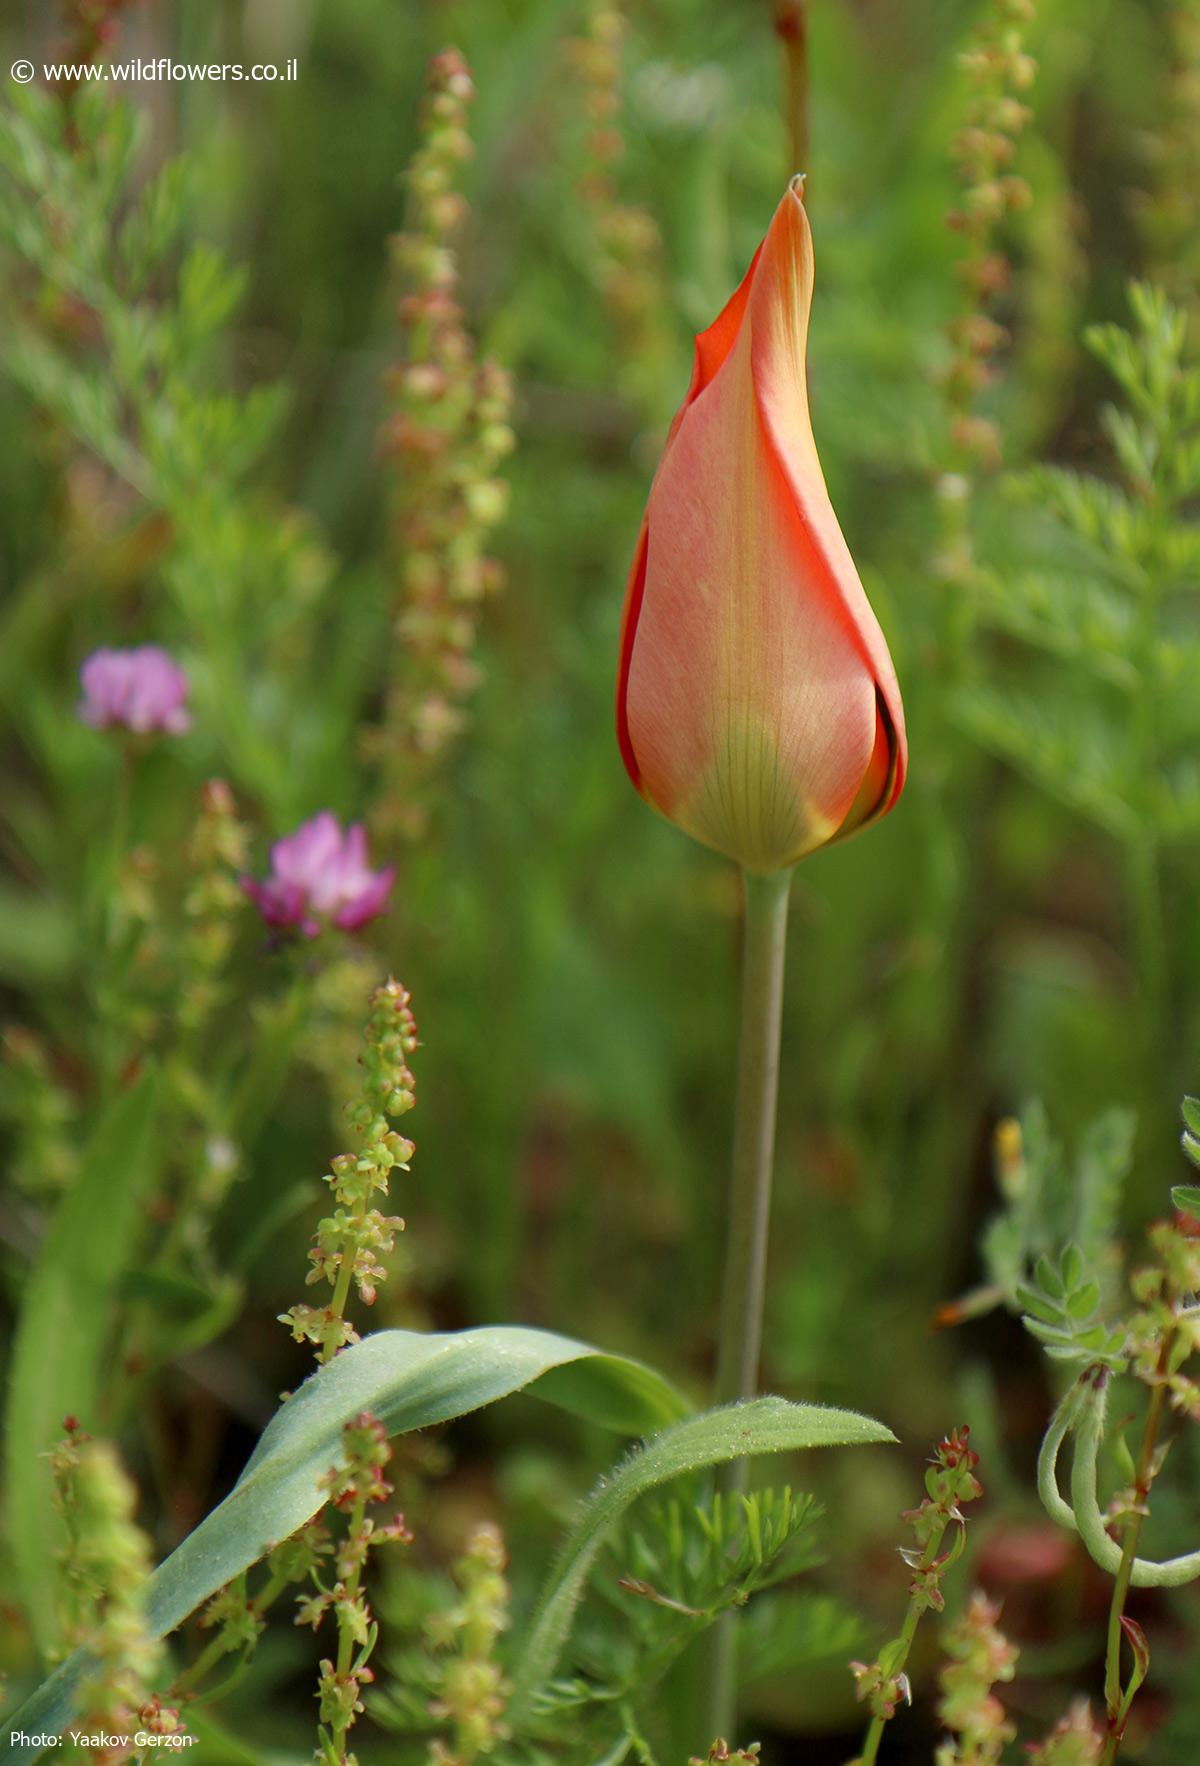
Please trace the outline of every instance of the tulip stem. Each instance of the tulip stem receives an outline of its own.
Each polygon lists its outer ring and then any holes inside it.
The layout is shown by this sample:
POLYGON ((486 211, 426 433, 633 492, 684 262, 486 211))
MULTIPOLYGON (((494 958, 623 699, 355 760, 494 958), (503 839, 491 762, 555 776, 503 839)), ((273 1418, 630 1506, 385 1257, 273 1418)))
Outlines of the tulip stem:
POLYGON ((791 871, 765 876, 744 875, 743 961, 737 1091, 716 1391, 718 1405, 756 1395, 761 1340, 777 1098, 781 1015, 788 907, 791 871))
MULTIPOLYGON (((757 1390, 764 1303, 777 1100, 781 1017, 791 870, 767 876, 744 875, 743 959, 736 1109, 715 1399, 718 1405, 752 1397, 757 1390)), ((713 1735, 730 1736, 736 1715, 736 1614, 731 1610, 717 1622, 711 1680, 713 1735)), ((722 1469, 719 1488, 732 1497, 746 1488, 747 1462, 739 1460, 722 1469)))

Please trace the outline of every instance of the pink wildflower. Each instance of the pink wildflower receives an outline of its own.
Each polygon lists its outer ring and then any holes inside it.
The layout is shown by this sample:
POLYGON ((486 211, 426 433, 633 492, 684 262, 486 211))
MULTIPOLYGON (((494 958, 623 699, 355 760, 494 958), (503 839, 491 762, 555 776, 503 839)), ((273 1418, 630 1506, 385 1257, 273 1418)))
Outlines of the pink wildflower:
POLYGON ((188 685, 185 673, 164 650, 153 644, 125 650, 99 648, 84 661, 79 674, 84 696, 77 711, 82 720, 100 729, 123 728, 136 733, 182 734, 192 723, 185 706, 188 685))
POLYGON ((281 929, 297 929, 307 938, 317 937, 327 924, 343 930, 355 930, 383 912, 394 878, 394 866, 375 871, 369 868, 365 833, 361 823, 343 829, 331 811, 322 811, 272 847, 270 874, 263 881, 242 877, 242 886, 258 906, 267 925, 281 929))

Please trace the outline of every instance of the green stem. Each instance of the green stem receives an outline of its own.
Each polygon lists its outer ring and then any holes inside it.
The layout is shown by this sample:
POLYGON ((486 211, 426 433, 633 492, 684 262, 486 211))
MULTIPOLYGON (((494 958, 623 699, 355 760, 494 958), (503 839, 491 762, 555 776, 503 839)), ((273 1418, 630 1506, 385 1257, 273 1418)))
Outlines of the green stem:
MULTIPOLYGON (((221 1658, 240 1646, 229 1643, 223 1628, 216 1633, 193 1663, 176 1677, 171 1687, 171 1697, 192 1691, 202 1681, 221 1658)), ((259 1618, 269 1609, 287 1585, 287 1577, 275 1573, 267 1581, 258 1595, 248 1602, 248 1610, 259 1618)))
MULTIPOLYGON (((346 1582, 344 1596, 344 1608, 339 1608, 337 1618, 339 1633, 336 1673, 339 1680, 344 1682, 350 1673, 354 1660, 355 1640, 350 1609, 356 1606, 362 1577, 362 1561, 360 1557, 346 1582)), ((331 1726, 335 1754, 339 1763, 344 1762, 346 1754, 346 1736, 354 1717, 350 1715, 335 1718, 331 1726)), ((361 1535, 365 1519, 366 1499, 362 1494, 357 1494, 352 1508, 348 1532, 349 1539, 356 1540, 361 1535)))
MULTIPOLYGON (((1127 1701, 1123 1700, 1121 1673, 1122 1618, 1131 1580, 1144 1517, 1135 1511, 1130 1517, 1123 1534, 1121 1560, 1115 1581, 1109 1616, 1106 1655, 1105 1695, 1108 1735, 1100 1766, 1113 1766, 1120 1750, 1127 1714, 1127 1701)), ((1164 1333, 1158 1360, 1158 1380, 1151 1392, 1135 1473, 1135 1493, 1139 1506, 1144 1506, 1152 1484, 1155 1453, 1166 1393, 1165 1378, 1176 1333, 1173 1329, 1164 1333)))
MULTIPOLYGON (((344 1678, 349 1672, 352 1664, 354 1651, 354 1634, 349 1621, 340 1622, 337 1671, 340 1678, 344 1678)), ((362 1533, 366 1505, 365 1498, 360 1495, 355 1500, 351 1513, 348 1536, 353 1539, 362 1533)), ((355 1567, 345 1586, 346 1605, 350 1605, 356 1599, 361 1581, 362 1568, 360 1562, 355 1567)), ((334 1726, 340 1740, 344 1738, 345 1728, 339 1730, 334 1726)))
POLYGON ((99 906, 100 952, 101 1043, 98 1062, 102 1095, 110 1098, 116 1089, 125 1056, 125 1042, 119 1033, 124 1002, 122 991, 125 969, 121 961, 122 914, 120 896, 122 873, 129 854, 133 812, 135 761, 130 741, 122 737, 119 752, 119 770, 108 843, 100 885, 102 894, 99 906))
MULTIPOLYGON (((347 1240, 342 1241, 342 1259, 329 1309, 332 1316, 339 1320, 343 1318, 351 1284, 354 1253, 353 1248, 347 1240)), ((319 1355, 319 1360, 322 1364, 332 1359, 337 1346, 330 1340, 322 1346, 319 1355)))
MULTIPOLYGON (((928 1609, 912 1597, 900 1635, 887 1651, 889 1675, 900 1675, 905 1669, 922 1613, 928 1609)), ((859 1766, 875 1766, 887 1719, 879 1714, 871 1719, 859 1758, 859 1766)), ((948 1517, 928 1540, 917 1568, 917 1575, 929 1570, 936 1562, 949 1521, 948 1517)))
MULTIPOLYGON (((766 876, 744 875, 743 962, 737 1092, 715 1400, 720 1405, 754 1396, 757 1389, 762 1332, 777 1101, 780 1038, 790 870, 766 876)), ((730 1735, 736 1718, 736 1614, 725 1613, 715 1627, 711 1685, 712 1735, 730 1735)), ((747 1463, 739 1460, 723 1470, 719 1486, 724 1493, 737 1494, 746 1487, 747 1463)))
POLYGON ((626 1731, 626 1738, 640 1766, 657 1766, 657 1760, 649 1743, 638 1726, 631 1706, 623 1703, 620 1708, 621 1715, 626 1731))
POLYGON ((776 1114, 786 931, 791 871, 762 877, 745 874, 743 962, 737 1092, 715 1402, 721 1405, 756 1394, 761 1341, 776 1114))
POLYGON ((231 1648, 223 1634, 217 1633, 208 1643, 193 1663, 176 1678, 171 1690, 173 1697, 188 1693, 204 1679, 211 1670, 231 1648))

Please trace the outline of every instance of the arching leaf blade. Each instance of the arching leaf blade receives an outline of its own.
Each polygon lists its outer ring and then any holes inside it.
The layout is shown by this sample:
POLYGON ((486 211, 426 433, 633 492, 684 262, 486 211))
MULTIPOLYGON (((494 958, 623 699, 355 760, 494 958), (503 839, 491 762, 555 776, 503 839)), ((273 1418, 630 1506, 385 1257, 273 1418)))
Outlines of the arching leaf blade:
MULTIPOLYGON (((364 1410, 371 1410, 394 1436, 462 1416, 520 1390, 627 1433, 648 1433, 687 1413, 688 1406, 671 1385, 644 1365, 553 1333, 513 1326, 496 1326, 443 1335, 388 1330, 371 1336, 310 1376, 272 1419, 234 1489, 156 1570, 147 1588, 146 1613, 152 1634, 165 1637, 205 1600, 311 1518, 322 1505, 321 1477, 341 1459, 342 1428, 364 1410)), ((10 1718, 0 1742, 0 1761, 22 1763, 39 1758, 43 1749, 7 1740, 10 1734, 56 1734, 74 1715, 76 1694, 89 1662, 77 1651, 10 1718)))
POLYGON ((765 1397, 709 1411, 674 1424, 633 1452, 591 1495, 563 1546, 534 1615, 515 1677, 511 1708, 516 1720, 527 1714, 538 1691, 550 1677, 569 1636, 572 1619, 591 1566, 606 1536, 639 1496, 683 1474, 759 1454, 831 1446, 890 1442, 896 1439, 884 1425, 853 1412, 765 1397))

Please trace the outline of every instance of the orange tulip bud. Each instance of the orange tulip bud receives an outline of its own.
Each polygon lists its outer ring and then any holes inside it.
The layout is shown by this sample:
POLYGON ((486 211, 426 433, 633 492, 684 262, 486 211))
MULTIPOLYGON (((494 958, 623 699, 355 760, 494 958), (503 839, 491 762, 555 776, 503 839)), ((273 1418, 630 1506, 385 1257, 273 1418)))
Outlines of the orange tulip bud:
POLYGON ((907 761, 903 710, 891 658, 829 501, 810 425, 806 379, 806 348, 813 279, 811 235, 799 178, 791 184, 740 287, 714 323, 696 339, 692 384, 671 429, 649 496, 626 593, 617 696, 618 739, 629 776, 645 798, 686 832, 757 873, 773 872, 881 817, 900 796, 907 761))

